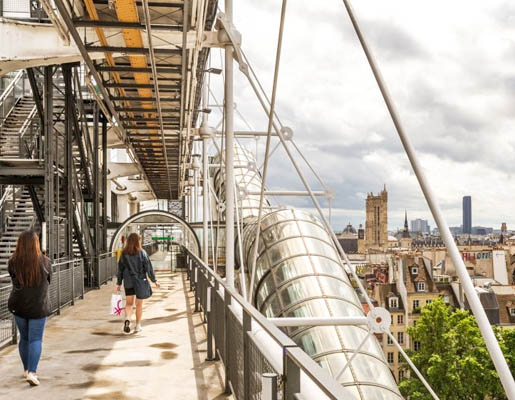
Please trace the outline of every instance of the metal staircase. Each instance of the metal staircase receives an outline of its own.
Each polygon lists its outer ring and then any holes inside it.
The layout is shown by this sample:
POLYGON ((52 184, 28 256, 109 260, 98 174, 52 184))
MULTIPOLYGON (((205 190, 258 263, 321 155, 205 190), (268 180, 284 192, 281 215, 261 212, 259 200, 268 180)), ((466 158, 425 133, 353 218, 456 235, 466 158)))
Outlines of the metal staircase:
MULTIPOLYGON (((18 237, 24 231, 37 228, 37 220, 30 195, 28 189, 24 187, 16 187, 10 186, 5 189, 5 194, 3 206, 3 212, 4 216, 3 221, 4 230, 0 235, 0 276, 7 274, 7 265, 8 261, 15 249, 18 237)), ((6 279, 3 279, 3 283, 0 279, 0 284, 5 283, 6 279)))
POLYGON ((28 146, 35 133, 34 130, 34 118, 36 114, 36 106, 35 102, 31 96, 22 96, 17 102, 8 114, 0 127, 0 158, 19 158, 26 153, 27 149, 24 144, 28 146))

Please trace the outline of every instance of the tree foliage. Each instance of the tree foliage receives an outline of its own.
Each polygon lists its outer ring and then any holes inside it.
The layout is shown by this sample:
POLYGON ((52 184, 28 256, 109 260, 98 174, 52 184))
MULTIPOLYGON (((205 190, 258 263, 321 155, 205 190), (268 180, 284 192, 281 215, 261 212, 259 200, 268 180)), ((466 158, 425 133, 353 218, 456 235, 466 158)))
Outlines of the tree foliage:
MULTIPOLYGON (((468 311, 460 310, 454 311, 444 303, 442 299, 438 299, 423 308, 421 314, 415 326, 408 327, 408 333, 413 341, 420 341, 420 348, 417 352, 408 350, 411 359, 429 383, 441 400, 484 400, 507 399, 478 327, 474 318, 468 311)), ((414 372, 410 372, 410 377, 403 380, 399 385, 401 391, 404 396, 412 400, 431 400, 432 398, 414 372)), ((495 328, 495 332, 513 374, 515 375, 515 330, 495 328)), ((403 368, 409 369, 406 363, 403 368)))

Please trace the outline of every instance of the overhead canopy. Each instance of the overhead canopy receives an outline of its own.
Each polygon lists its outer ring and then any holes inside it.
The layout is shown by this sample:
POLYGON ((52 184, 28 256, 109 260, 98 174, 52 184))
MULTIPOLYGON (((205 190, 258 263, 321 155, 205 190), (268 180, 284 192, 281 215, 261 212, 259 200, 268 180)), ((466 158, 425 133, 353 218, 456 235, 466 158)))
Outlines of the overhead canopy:
MULTIPOLYGON (((183 142, 180 133, 186 122, 194 124, 198 114, 201 87, 209 48, 198 50, 198 60, 194 64, 190 55, 195 42, 195 32, 190 30, 198 17, 191 9, 191 3, 182 1, 144 0, 77 0, 74 4, 74 12, 72 16, 61 0, 56 0, 56 4, 71 35, 93 75, 91 83, 99 97, 104 98, 114 121, 125 134, 132 149, 157 198, 170 199, 179 199, 181 147, 190 145, 183 142), (104 52, 105 58, 93 62, 90 55, 104 52), (189 112, 191 116, 186 121, 185 117, 189 112), (191 103, 185 100, 192 98, 191 103)), ((217 0, 209 0, 203 30, 211 30, 216 15, 217 0)))

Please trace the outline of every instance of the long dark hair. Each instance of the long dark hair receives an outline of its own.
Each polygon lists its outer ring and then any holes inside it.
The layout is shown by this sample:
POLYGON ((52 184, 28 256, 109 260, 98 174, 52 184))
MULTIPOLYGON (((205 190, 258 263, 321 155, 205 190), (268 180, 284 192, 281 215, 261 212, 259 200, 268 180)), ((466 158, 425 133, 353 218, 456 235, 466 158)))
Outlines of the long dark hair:
POLYGON ((41 279, 41 261, 43 256, 40 247, 38 236, 35 231, 25 231, 18 238, 16 249, 11 258, 11 264, 15 272, 17 279, 21 286, 30 287, 38 285, 41 279))
POLYGON ((139 234, 137 233, 132 233, 128 236, 126 245, 123 250, 123 253, 131 255, 136 255, 141 248, 142 248, 141 243, 141 238, 139 234))

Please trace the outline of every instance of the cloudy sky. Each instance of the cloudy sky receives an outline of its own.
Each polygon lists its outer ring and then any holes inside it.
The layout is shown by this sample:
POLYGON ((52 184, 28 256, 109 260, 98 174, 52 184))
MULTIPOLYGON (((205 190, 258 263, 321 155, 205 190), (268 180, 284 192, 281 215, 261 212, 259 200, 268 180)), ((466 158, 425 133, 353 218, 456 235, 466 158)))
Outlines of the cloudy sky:
MULTIPOLYGON (((515 229, 515 3, 508 0, 478 1, 474 0, 354 0, 353 4, 365 34, 381 68, 405 125, 450 226, 461 225, 461 200, 463 195, 472 195, 473 225, 500 227, 501 222, 508 222, 508 229, 515 229)), ((328 186, 336 191, 332 223, 337 231, 349 221, 356 226, 364 222, 366 192, 377 192, 386 184, 389 195, 389 227, 393 230, 402 225, 406 208, 409 218, 428 218, 433 228, 434 223, 341 1, 317 1, 295 0, 288 3, 278 89, 276 110, 284 124, 292 128, 296 142, 328 186)), ((242 34, 243 47, 267 92, 271 91, 281 5, 281 0, 235 1, 234 19, 236 27, 242 34)), ((236 69, 235 98, 238 109, 252 128, 266 131, 267 121, 244 77, 236 69)), ((268 186, 273 189, 303 189, 282 149, 273 155, 268 186)), ((308 199, 278 201, 302 207, 309 207, 308 199)), ((221 97, 221 77, 213 78, 213 90, 221 97)), ((220 53, 216 49, 212 54, 212 65, 220 64, 220 53)), ((236 118, 236 129, 247 129, 242 118, 236 118)), ((244 141, 251 148, 255 148, 254 139, 244 141)), ((216 123, 219 117, 213 112, 210 117, 216 123)), ((264 138, 258 145, 264 149, 264 138)))

